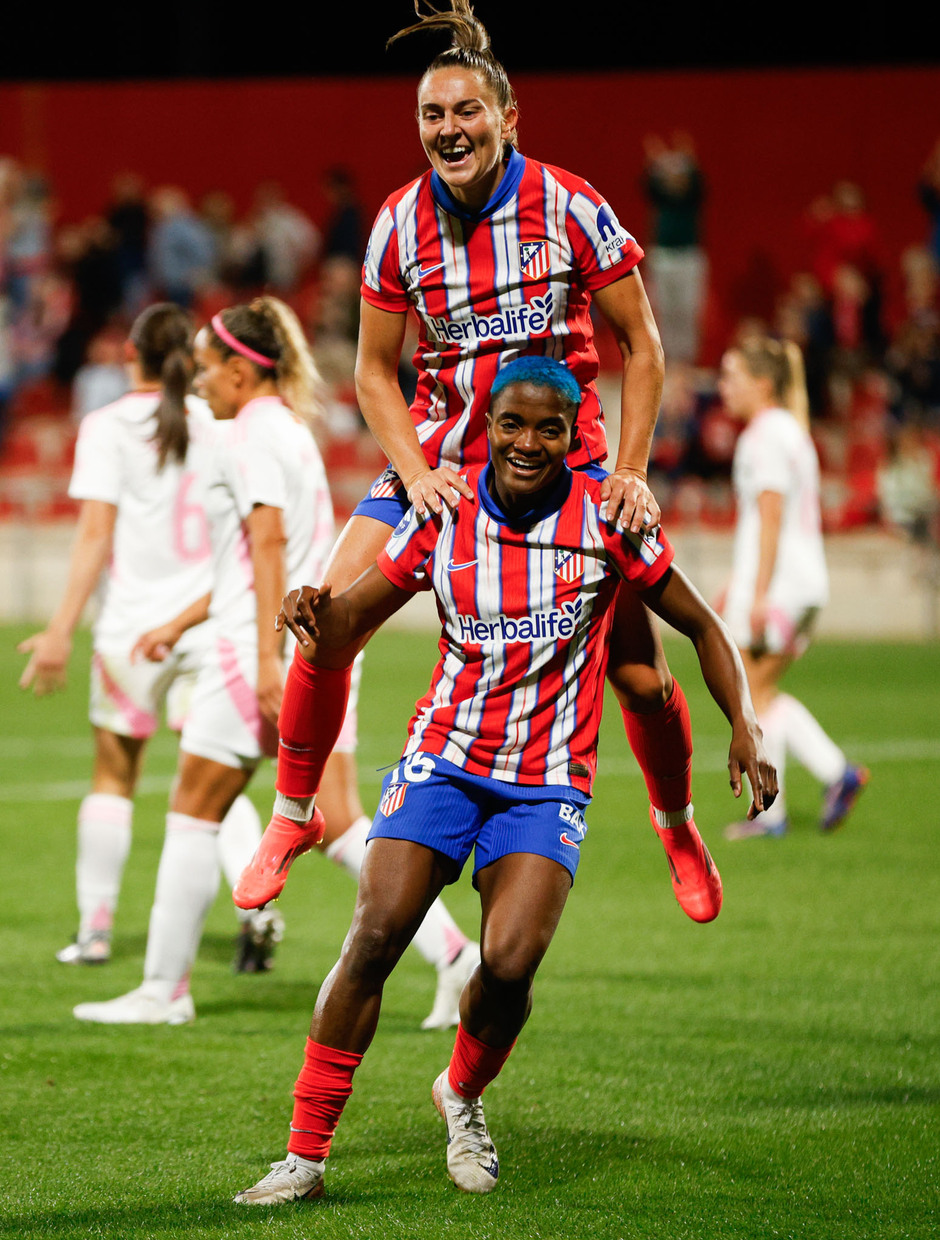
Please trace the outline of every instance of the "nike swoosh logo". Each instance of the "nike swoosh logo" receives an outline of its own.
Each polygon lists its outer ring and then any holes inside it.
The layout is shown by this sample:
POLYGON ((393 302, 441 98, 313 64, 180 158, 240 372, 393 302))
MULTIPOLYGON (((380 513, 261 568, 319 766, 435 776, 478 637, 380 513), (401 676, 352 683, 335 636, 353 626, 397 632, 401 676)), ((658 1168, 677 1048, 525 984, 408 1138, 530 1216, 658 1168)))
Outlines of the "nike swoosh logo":
POLYGON ((566 845, 578 848, 579 846, 578 842, 573 841, 568 838, 567 833, 563 832, 559 838, 562 843, 566 845))
POLYGON ((420 280, 445 266, 445 261, 426 268, 419 268, 417 274, 417 279, 420 280))
POLYGON ((478 560, 475 559, 471 561, 460 563, 455 563, 452 558, 446 566, 446 571, 451 572, 459 571, 477 564, 478 560))

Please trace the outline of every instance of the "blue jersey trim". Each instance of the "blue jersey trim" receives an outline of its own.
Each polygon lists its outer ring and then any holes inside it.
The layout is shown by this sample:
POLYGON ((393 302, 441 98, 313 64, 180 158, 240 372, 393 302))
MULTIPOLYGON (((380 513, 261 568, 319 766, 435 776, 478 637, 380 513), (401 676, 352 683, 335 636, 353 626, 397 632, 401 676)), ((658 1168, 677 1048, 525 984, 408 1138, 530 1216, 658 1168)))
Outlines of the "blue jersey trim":
POLYGON ((526 163, 525 159, 519 152, 512 150, 503 175, 492 196, 480 210, 472 210, 457 201, 446 184, 436 171, 432 171, 430 181, 432 194, 437 204, 450 214, 466 220, 476 221, 495 213, 508 199, 516 194, 526 163))

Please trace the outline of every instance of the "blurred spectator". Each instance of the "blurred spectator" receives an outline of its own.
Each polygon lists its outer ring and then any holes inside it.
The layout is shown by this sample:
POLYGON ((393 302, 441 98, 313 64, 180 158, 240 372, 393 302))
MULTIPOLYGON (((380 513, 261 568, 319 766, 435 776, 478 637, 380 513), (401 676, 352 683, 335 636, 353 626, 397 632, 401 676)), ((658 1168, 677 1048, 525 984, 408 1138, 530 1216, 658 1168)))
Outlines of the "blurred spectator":
POLYGON ((929 543, 933 538, 933 527, 939 506, 935 476, 936 464, 932 453, 927 446, 923 431, 918 425, 913 423, 896 427, 889 441, 888 457, 878 470, 877 485, 881 514, 888 523, 903 532, 916 543, 929 543))
POLYGON ((794 275, 788 288, 778 300, 774 326, 776 335, 781 339, 791 340, 800 346, 804 360, 807 390, 811 409, 816 413, 825 409, 826 385, 831 352, 834 343, 832 319, 829 306, 818 279, 809 272, 801 272, 794 275))
POLYGON ((223 287, 220 291, 224 304, 241 296, 249 296, 256 290, 261 290, 265 280, 264 258, 254 229, 250 223, 240 224, 236 221, 234 203, 230 195, 219 189, 206 194, 200 204, 200 216, 212 235, 215 255, 214 274, 223 287))
POLYGON ((654 488, 661 503, 665 502, 660 491, 664 483, 667 489, 687 470, 689 449, 695 438, 700 400, 696 385, 694 369, 686 363, 677 363, 667 369, 660 410, 655 429, 650 456, 650 470, 660 481, 654 488))
POLYGON ((69 383, 85 360, 87 347, 92 338, 107 325, 122 303, 122 289, 115 236, 105 218, 96 216, 61 231, 57 239, 57 256, 64 273, 70 277, 73 289, 72 310, 68 326, 57 342, 54 372, 60 382, 69 383))
POLYGON ((193 212, 186 193, 178 187, 163 187, 154 193, 151 204, 154 221, 149 237, 148 258, 151 276, 158 294, 186 308, 191 308, 197 293, 214 278, 216 253, 213 234, 207 224, 193 212))
POLYGON ((645 195, 652 208, 651 241, 648 264, 652 298, 668 364, 675 361, 695 363, 699 352, 699 329, 707 278, 707 261, 701 242, 701 211, 704 194, 703 178, 697 163, 693 142, 688 134, 678 132, 673 135, 671 146, 654 134, 645 138, 646 168, 643 183, 645 195))
POLYGON ((920 421, 940 429, 940 320, 936 313, 925 313, 908 319, 898 331, 886 354, 886 367, 896 384, 894 415, 901 421, 920 421))
POLYGON ((929 217, 929 231, 927 243, 936 265, 940 269, 940 141, 938 141, 928 157, 923 169, 918 189, 920 200, 929 217))
POLYGON ((77 423, 87 414, 117 400, 128 391, 128 379, 125 366, 124 333, 119 331, 105 331, 94 337, 88 345, 87 360, 76 372, 72 386, 72 417, 77 423))
POLYGON ((319 253, 321 240, 319 232, 310 219, 300 210, 286 201, 281 187, 276 182, 264 182, 256 191, 253 225, 262 256, 266 285, 279 295, 284 296, 294 292, 319 253))
POLYGON ((147 270, 147 246, 150 217, 145 199, 142 179, 136 173, 126 172, 114 178, 111 201, 106 210, 106 218, 114 238, 117 265, 122 291, 122 310, 130 317, 135 317, 145 304, 149 293, 147 270))
POLYGON ((831 192, 816 199, 809 207, 804 223, 811 259, 811 269, 827 295, 832 295, 838 269, 846 265, 853 267, 879 292, 882 269, 879 233, 874 218, 868 210, 862 189, 853 182, 841 181, 836 183, 831 192))
POLYGON ((324 258, 341 257, 351 259, 358 267, 362 263, 365 250, 362 208, 357 196, 351 174, 345 168, 337 166, 328 170, 323 179, 323 189, 331 205, 330 214, 325 229, 323 251, 324 258))
POLYGON ((0 237, 4 249, 3 280, 15 311, 28 304, 31 293, 31 282, 45 274, 51 261, 52 245, 52 203, 45 180, 36 174, 28 174, 13 159, 3 158, 0 162, 0 237))

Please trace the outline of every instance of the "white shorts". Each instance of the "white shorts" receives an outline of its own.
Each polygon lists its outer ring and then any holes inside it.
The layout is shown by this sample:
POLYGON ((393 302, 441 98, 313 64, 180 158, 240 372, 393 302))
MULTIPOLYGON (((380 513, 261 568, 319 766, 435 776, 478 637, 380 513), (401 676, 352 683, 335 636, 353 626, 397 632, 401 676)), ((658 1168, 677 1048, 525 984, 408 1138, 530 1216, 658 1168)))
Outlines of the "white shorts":
POLYGON ((750 606, 742 604, 726 608, 724 618, 738 647, 757 655, 762 653, 789 656, 795 659, 804 654, 809 645, 820 608, 815 606, 789 610, 776 604, 768 605, 763 643, 759 649, 754 648, 750 622, 750 606))
MULTIPOLYGON (((277 757, 277 730, 262 717, 256 695, 257 673, 257 649, 254 642, 241 644, 221 634, 216 638, 199 673, 181 737, 181 750, 233 768, 253 770, 264 756, 277 757)), ((349 700, 341 732, 335 750, 355 753, 357 739, 357 704, 361 665, 361 655, 354 666, 349 700)), ((285 678, 293 653, 290 646, 284 665, 285 678)))
POLYGON ((162 663, 154 663, 142 658, 132 662, 127 648, 116 651, 94 649, 91 663, 89 719, 94 726, 118 735, 142 739, 152 736, 159 724, 161 711, 165 710, 166 724, 175 731, 181 730, 188 711, 204 649, 191 647, 173 651, 162 663))

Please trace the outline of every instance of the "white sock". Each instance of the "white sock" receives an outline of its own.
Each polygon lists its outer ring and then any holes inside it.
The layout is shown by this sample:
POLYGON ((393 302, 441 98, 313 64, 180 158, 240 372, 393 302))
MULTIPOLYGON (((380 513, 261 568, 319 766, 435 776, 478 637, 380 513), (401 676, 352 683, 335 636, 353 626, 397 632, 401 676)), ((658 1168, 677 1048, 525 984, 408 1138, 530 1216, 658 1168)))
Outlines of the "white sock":
MULTIPOLYGON (((458 927, 439 897, 429 909, 411 943, 427 962, 439 969, 451 963, 469 940, 458 927)), ((365 857, 366 842, 372 820, 364 814, 352 824, 344 834, 327 847, 326 854, 345 869, 357 880, 365 857)))
MULTIPOLYGON (((217 845, 220 865, 229 889, 233 888, 245 867, 251 860, 260 843, 262 834, 260 818, 254 805, 246 794, 237 798, 225 817, 218 832, 217 845)), ((239 922, 249 921, 255 911, 235 908, 239 922)))
POLYGON ((844 775, 847 765, 845 754, 827 734, 812 714, 800 701, 787 694, 780 694, 773 704, 783 715, 787 749, 815 778, 825 785, 833 784, 844 775))
POLYGON ((366 843, 372 820, 365 814, 354 821, 344 834, 327 846, 326 855, 337 864, 348 871, 357 882, 365 856, 366 843))
POLYGON ((220 824, 172 812, 167 814, 167 829, 158 871, 155 897, 150 920, 144 974, 146 981, 159 980, 176 984, 185 981, 195 960, 205 918, 218 890, 220 875, 217 840, 220 824))
POLYGON ((276 791, 273 812, 298 823, 306 823, 312 818, 315 804, 315 795, 302 798, 292 798, 276 791))
MULTIPOLYGON (((786 711, 778 709, 780 698, 779 694, 758 720, 763 733, 764 745, 769 759, 776 769, 778 780, 778 794, 772 806, 757 817, 757 821, 768 826, 780 825, 786 817, 786 807, 784 791, 784 784, 787 748, 786 723, 786 711)), ((743 776, 744 790, 742 800, 749 790, 749 784, 743 776)))
POLYGON ((411 943, 425 960, 440 970, 451 964, 469 940, 456 923, 439 896, 430 907, 411 943))
POLYGON ((84 797, 78 812, 76 883, 80 935, 93 931, 110 931, 118 899, 123 871, 131 843, 133 807, 132 800, 112 794, 92 793, 84 797))

